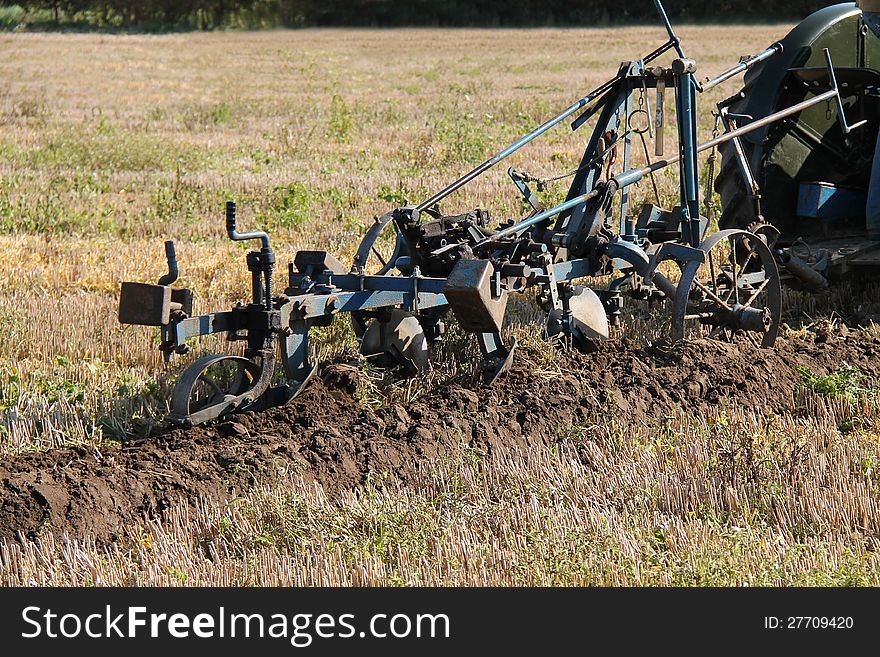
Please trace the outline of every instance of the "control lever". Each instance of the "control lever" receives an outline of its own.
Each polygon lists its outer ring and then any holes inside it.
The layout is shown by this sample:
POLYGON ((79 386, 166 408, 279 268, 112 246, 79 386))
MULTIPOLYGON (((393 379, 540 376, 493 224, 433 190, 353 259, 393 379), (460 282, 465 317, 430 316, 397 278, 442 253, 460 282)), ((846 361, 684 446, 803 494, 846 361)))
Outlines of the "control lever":
POLYGON ((236 241, 241 241, 255 239, 260 239, 262 243, 262 248, 266 250, 270 250, 269 237, 266 232, 259 230, 239 233, 236 229, 236 203, 233 201, 227 201, 226 206, 226 227, 227 233, 230 239, 236 241))
POLYGON ((226 204, 226 228, 229 238, 235 241, 240 241, 257 239, 261 240, 262 247, 259 252, 250 252, 247 257, 247 264, 252 276, 252 296, 254 305, 265 305, 266 310, 272 311, 273 305, 273 271, 275 263, 275 256, 270 246, 269 237, 265 231, 257 230, 246 232, 238 232, 236 228, 236 202, 229 200, 226 204))
POLYGON ((177 281, 179 274, 177 259, 176 260, 175 243, 171 240, 165 241, 165 251, 168 268, 168 273, 159 278, 157 282, 160 285, 168 286, 177 281))
POLYGON ((823 50, 832 88, 835 92, 835 98, 837 106, 839 118, 841 123, 844 134, 848 134, 853 130, 866 124, 868 120, 863 120, 851 125, 847 121, 842 98, 839 89, 833 67, 832 59, 828 47, 823 50))

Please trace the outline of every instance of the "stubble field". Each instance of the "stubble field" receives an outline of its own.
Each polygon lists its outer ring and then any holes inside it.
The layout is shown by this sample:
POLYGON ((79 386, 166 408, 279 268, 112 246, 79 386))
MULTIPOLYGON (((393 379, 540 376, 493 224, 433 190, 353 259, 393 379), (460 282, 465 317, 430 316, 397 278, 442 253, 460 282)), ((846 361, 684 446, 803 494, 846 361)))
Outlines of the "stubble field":
MULTIPOLYGON (((524 303, 513 307, 509 328, 523 343, 515 372, 495 391, 475 384, 470 348, 459 334, 434 356, 432 371, 415 381, 393 379, 357 362, 354 336, 341 322, 321 335, 320 355, 327 364, 314 390, 288 408, 193 432, 156 433, 179 362, 165 371, 153 331, 116 323, 116 296, 122 280, 154 281, 164 270, 162 240, 176 240, 182 283, 196 292, 197 311, 224 309, 249 293, 243 246, 230 243, 223 232, 223 204, 235 198, 243 227, 267 229, 282 263, 303 247, 326 249, 347 263, 371 218, 407 200, 417 202, 612 75, 620 63, 662 43, 662 31, 642 27, 592 30, 316 30, 159 36, 0 35, 0 507, 0 583, 15 584, 878 584, 878 437, 876 291, 857 304, 847 289, 817 299, 787 294, 789 324, 777 353, 709 343, 662 346, 663 310, 638 315, 600 355, 562 354, 541 339, 539 316, 524 303), (864 326, 846 331, 829 309, 843 307, 864 326)), ((716 73, 783 36, 789 25, 685 28, 685 46, 705 74, 716 73)), ((564 125, 510 160, 515 167, 543 177, 570 171, 579 161, 589 130, 571 133, 564 125)), ((518 216, 522 208, 501 167, 447 202, 445 210, 489 207, 496 218, 518 216)), ((736 83, 713 90, 703 101, 701 137, 712 133, 711 104, 736 90, 736 83)), ((663 201, 671 201, 677 183, 672 170, 657 179, 663 201)), ((565 182, 548 190, 551 200, 565 195, 565 182)), ((199 349, 224 349, 219 339, 199 349)), ((651 197, 649 183, 636 196, 651 197)))

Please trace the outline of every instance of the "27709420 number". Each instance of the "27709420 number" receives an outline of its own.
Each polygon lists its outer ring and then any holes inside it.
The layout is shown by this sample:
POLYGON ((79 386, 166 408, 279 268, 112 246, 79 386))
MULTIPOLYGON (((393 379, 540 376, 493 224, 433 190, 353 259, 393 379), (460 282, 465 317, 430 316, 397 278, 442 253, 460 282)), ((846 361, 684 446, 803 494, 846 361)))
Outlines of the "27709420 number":
POLYGON ((853 626, 853 618, 848 616, 827 617, 811 616, 797 616, 779 617, 769 616, 765 618, 764 626, 768 629, 851 629, 853 626))

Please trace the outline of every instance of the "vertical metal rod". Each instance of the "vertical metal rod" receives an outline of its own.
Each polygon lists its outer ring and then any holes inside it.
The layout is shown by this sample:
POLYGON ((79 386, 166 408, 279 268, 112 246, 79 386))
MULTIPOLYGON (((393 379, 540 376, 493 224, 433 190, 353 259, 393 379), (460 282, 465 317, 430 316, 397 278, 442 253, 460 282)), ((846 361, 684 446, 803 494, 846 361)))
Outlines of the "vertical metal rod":
POLYGON ((254 270, 251 272, 252 278, 252 303, 255 305, 262 305, 264 302, 264 288, 261 274, 258 270, 254 270))
POLYGON ((664 130, 665 118, 664 114, 665 110, 664 106, 665 102, 665 79, 661 78, 657 80, 656 92, 655 125, 655 156, 660 157, 664 156, 664 130))
MULTIPOLYGON (((629 122, 632 111, 633 102, 632 99, 632 90, 628 90, 623 110, 624 114, 623 160, 622 164, 623 170, 628 170, 631 165, 631 134, 629 122)), ((621 196, 619 226, 619 234, 626 235, 626 228, 625 224, 628 211, 629 201, 629 188, 625 188, 621 190, 621 196)))
MULTIPOLYGON (((742 175, 750 191, 753 196, 758 194, 759 190, 758 186, 752 174, 750 166, 744 152, 741 141, 737 136, 730 140, 735 150, 736 159, 742 175)), ((734 119, 730 117, 729 110, 725 107, 719 111, 726 132, 731 132, 738 127, 734 119)))
POLYGON ((692 73, 683 73, 676 76, 676 96, 679 131, 681 142, 679 146, 681 163, 680 188, 681 207, 686 212, 686 218, 689 222, 689 234, 691 245, 695 248, 699 246, 700 237, 699 222, 700 221, 697 152, 698 148, 696 130, 695 103, 695 83, 692 73))

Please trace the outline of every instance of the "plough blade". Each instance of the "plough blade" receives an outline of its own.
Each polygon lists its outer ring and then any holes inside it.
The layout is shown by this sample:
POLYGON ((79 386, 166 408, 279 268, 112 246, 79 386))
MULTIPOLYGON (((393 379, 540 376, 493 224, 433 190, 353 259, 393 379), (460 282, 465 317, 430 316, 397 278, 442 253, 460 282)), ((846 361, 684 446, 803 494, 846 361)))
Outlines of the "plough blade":
POLYGON ((387 356, 409 372, 426 371, 429 367, 427 339, 416 315, 400 309, 394 309, 386 316, 377 318, 366 328, 361 341, 361 354, 368 358, 373 357, 387 356))
POLYGON ((578 286, 567 300, 563 301, 564 309, 554 309, 548 314, 547 329, 548 337, 555 337, 563 333, 572 336, 580 348, 587 349, 592 347, 591 342, 608 340, 610 334, 607 316, 603 303, 595 292, 589 288, 578 286))

